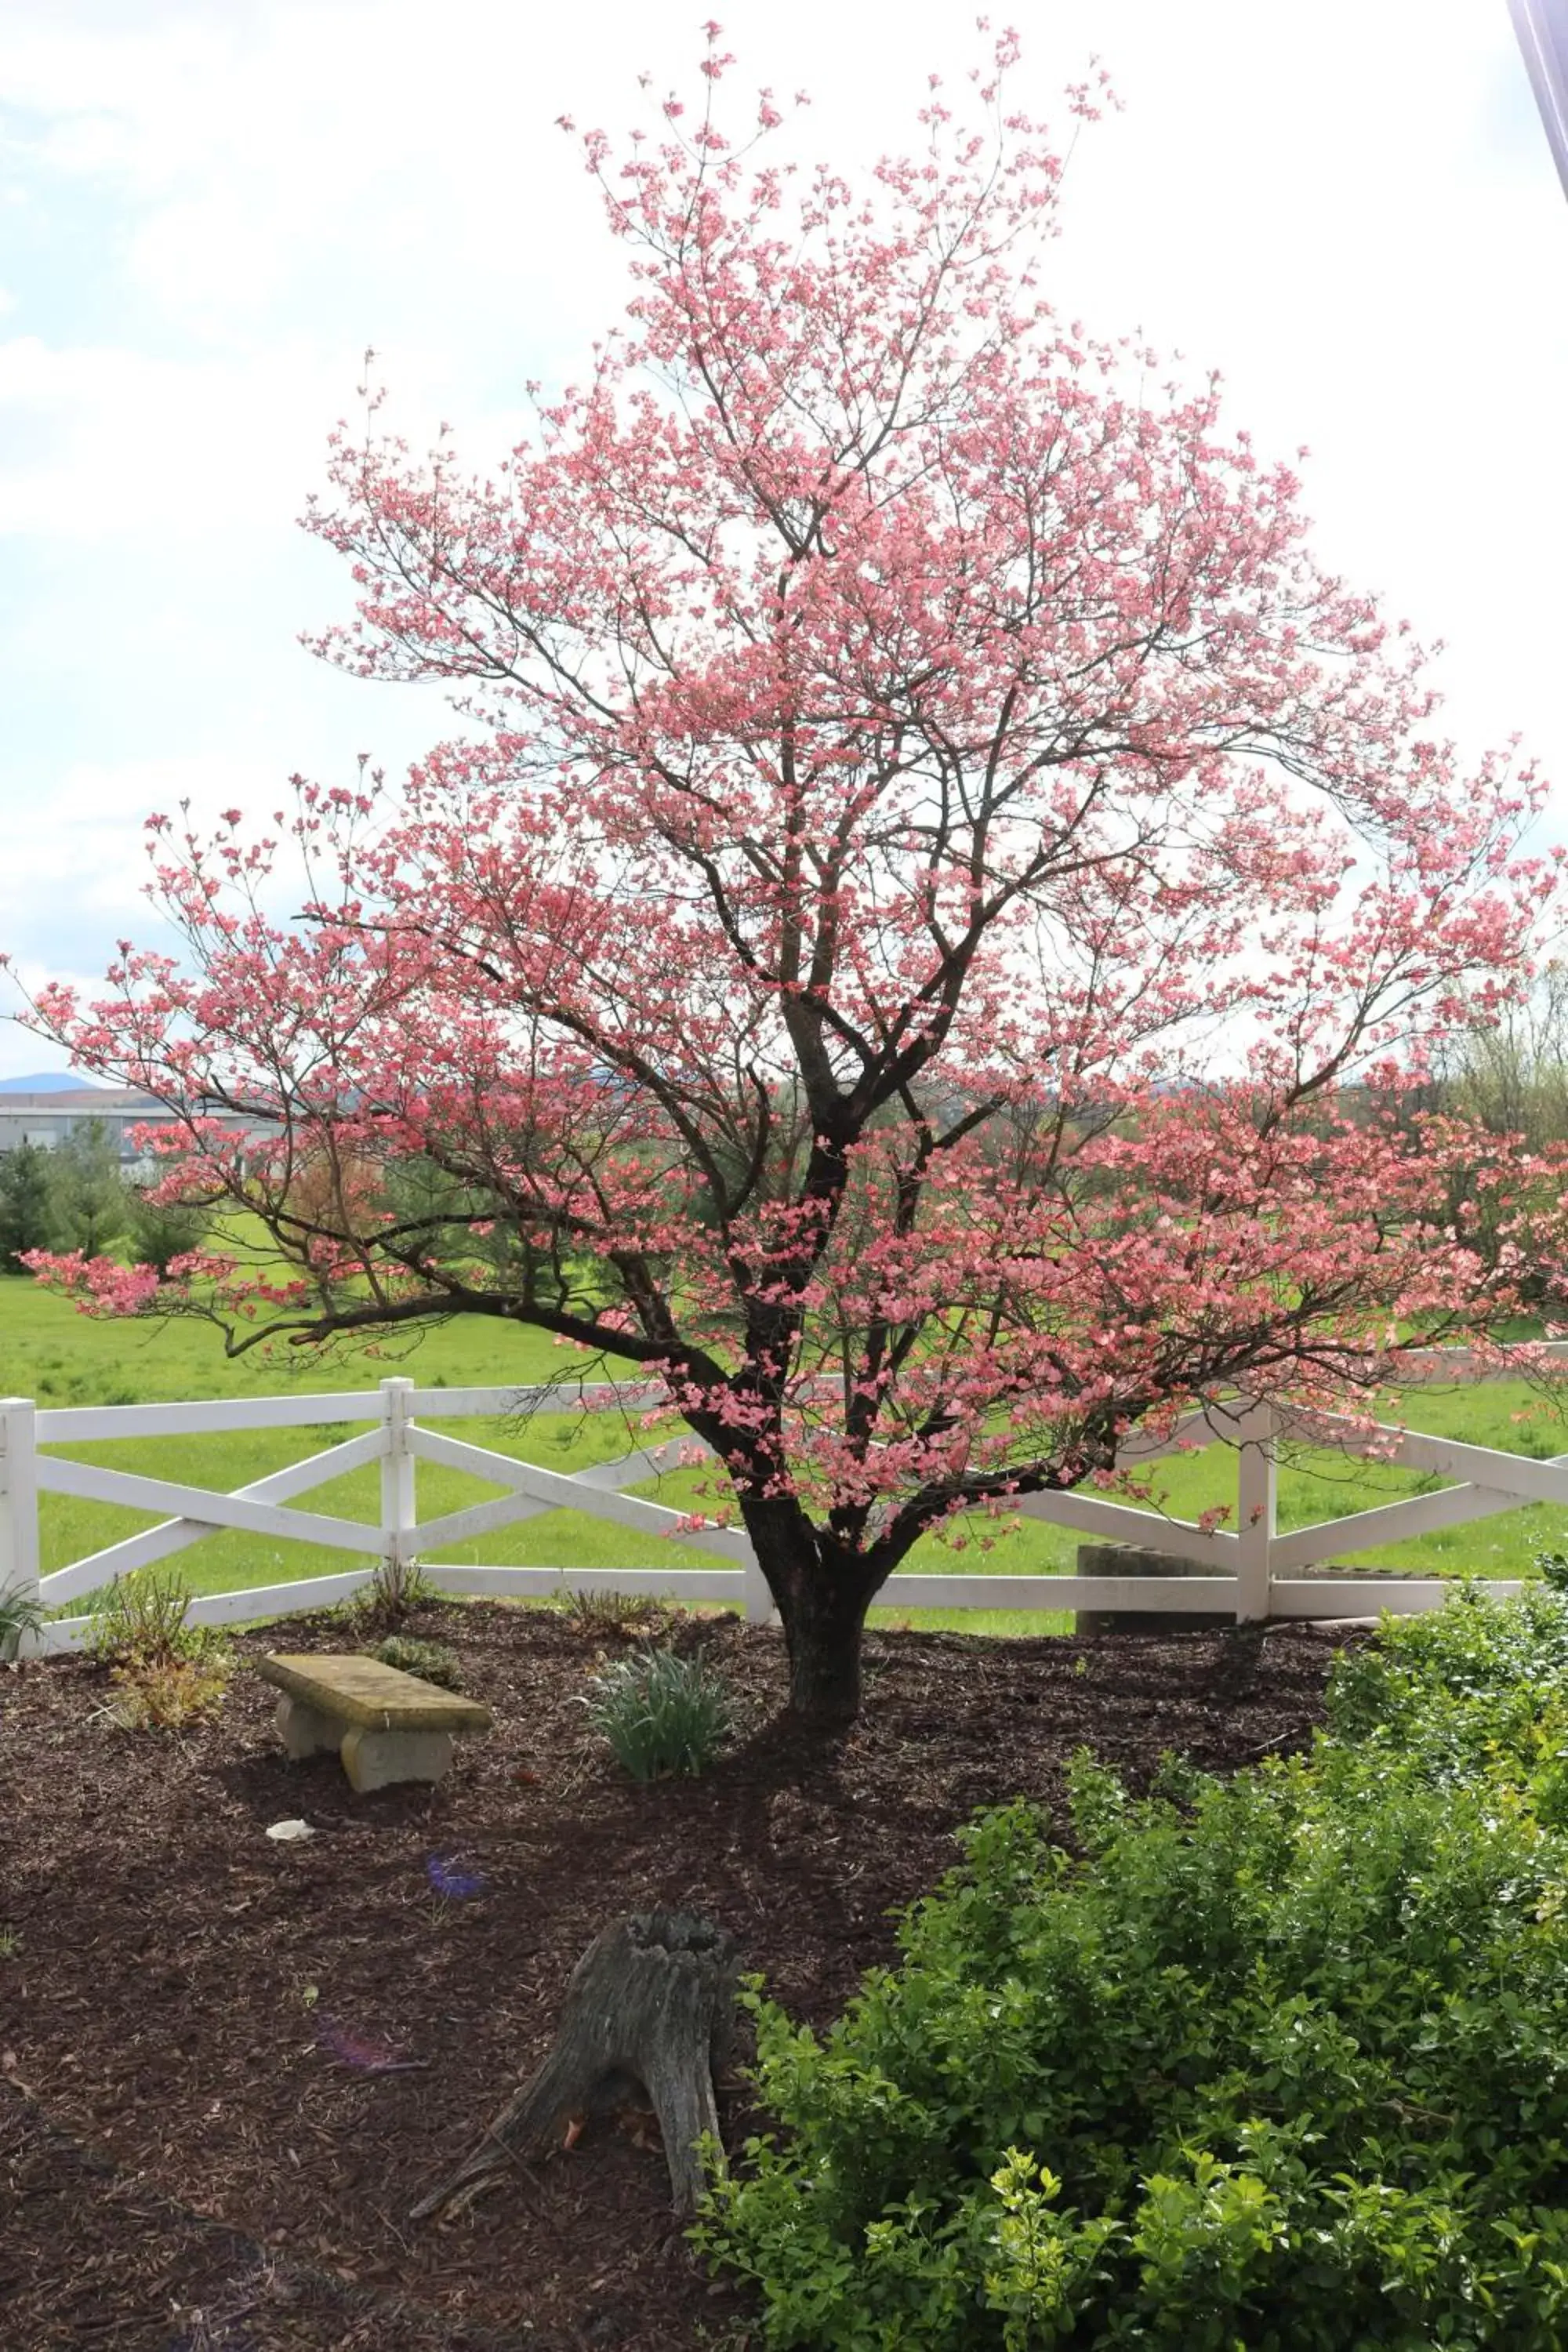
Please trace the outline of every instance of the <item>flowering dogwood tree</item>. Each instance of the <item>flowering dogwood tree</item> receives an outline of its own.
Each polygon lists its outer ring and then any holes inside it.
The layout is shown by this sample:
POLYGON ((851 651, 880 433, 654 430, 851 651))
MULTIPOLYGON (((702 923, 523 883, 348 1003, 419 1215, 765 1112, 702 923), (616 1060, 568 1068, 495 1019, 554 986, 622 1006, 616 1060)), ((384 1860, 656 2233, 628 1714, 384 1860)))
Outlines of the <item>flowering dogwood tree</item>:
POLYGON ((171 1269, 65 1268, 100 1307, 212 1313, 238 1349, 479 1315, 518 1319, 662 1378, 671 1411, 712 1448, 782 1615, 801 1714, 852 1714, 867 1605, 921 1535, 1034 1493, 1114 1476, 1128 1433, 1238 1392, 1334 1400, 1384 1375, 1412 1336, 1485 1331, 1510 1305, 1509 1252, 1466 1246, 1479 1191, 1495 1234, 1528 1198, 1546 1215, 1557 1196, 1503 1147, 1395 1115, 1432 1040, 1516 992, 1553 874, 1518 846, 1541 787, 1505 755, 1463 769, 1438 734, 1420 651, 1310 556, 1292 475, 1222 431, 1216 390, 1159 386, 1147 353, 1095 342, 1039 289, 1062 167, 1043 128, 1008 110, 1005 37, 963 128, 933 89, 912 158, 881 163, 864 188, 773 166, 773 104, 739 143, 723 133, 713 26, 703 108, 617 157, 597 133, 584 143, 636 282, 627 326, 490 476, 467 475, 445 436, 426 462, 368 420, 333 436, 333 497, 309 526, 351 562, 359 617, 319 650, 369 678, 450 681, 466 723, 397 789, 300 787, 295 814, 252 838, 233 812, 212 840, 154 819, 157 891, 188 944, 182 959, 124 949, 98 1004, 47 990, 38 1016, 85 1066, 149 1088, 177 1111, 184 1157, 170 1183, 258 1216, 289 1277, 209 1251, 171 1269), (278 856, 303 846, 313 881, 297 919, 268 913, 278 856), (265 1112, 276 1139, 241 1150, 200 1107, 265 1112))

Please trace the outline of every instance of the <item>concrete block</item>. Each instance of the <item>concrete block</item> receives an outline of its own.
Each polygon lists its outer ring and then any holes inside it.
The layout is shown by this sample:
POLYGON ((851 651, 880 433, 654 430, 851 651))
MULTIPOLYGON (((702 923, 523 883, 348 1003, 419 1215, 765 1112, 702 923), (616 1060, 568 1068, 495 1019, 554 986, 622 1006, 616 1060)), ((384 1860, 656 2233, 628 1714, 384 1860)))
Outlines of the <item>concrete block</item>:
POLYGON ((274 1719, 290 1758, 298 1759, 339 1748, 342 1736, 342 1722, 285 1693, 279 1700, 274 1719))
MULTIPOLYGON (((1149 1548, 1113 1544, 1083 1544, 1077 1549, 1076 1571, 1079 1576, 1178 1578, 1224 1572, 1149 1548)), ((1217 1630, 1235 1626, 1235 1613, 1223 1612, 1113 1611, 1088 1610, 1076 1612, 1076 1633, 1170 1633, 1217 1630)))
POLYGON ((356 1792, 364 1793, 390 1784, 411 1781, 437 1782, 445 1775, 454 1752, 454 1740, 451 1733, 424 1730, 379 1730, 357 1725, 342 1737, 340 1752, 346 1775, 356 1792))

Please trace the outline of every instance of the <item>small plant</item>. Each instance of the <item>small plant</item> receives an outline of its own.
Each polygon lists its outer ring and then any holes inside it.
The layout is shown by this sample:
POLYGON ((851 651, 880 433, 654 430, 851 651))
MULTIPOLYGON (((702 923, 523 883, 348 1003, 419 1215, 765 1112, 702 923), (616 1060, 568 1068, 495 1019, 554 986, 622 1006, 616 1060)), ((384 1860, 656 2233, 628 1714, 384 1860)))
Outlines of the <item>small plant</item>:
POLYGON ((200 1660, 187 1657, 136 1662, 115 1667, 111 1678, 117 1693, 108 1710, 110 1720, 121 1727, 135 1730, 163 1729, 181 1730, 212 1719, 220 1707, 229 1679, 230 1663, 221 1653, 210 1652, 200 1660))
POLYGON ((183 1661, 199 1666, 221 1652, 216 1638, 208 1628, 186 1624, 185 1613, 192 1596, 189 1586, 174 1572, 150 1567, 132 1571, 113 1583, 98 1600, 92 1628, 85 1645, 87 1654, 97 1664, 131 1669, 162 1668, 183 1661))
POLYGON ((455 1652, 444 1644, 406 1635, 390 1634, 384 1638, 371 1654, 381 1663, 429 1682, 454 1690, 461 1688, 461 1664, 455 1652))
POLYGON ((0 1961, 7 1961, 18 1958, 22 1946, 22 1939, 18 1932, 8 1927, 0 1927, 0 1961))
POLYGON ((441 1597, 437 1588, 429 1581, 416 1562, 394 1563, 382 1561, 368 1582, 338 1605, 341 1615, 356 1635, 396 1633, 414 1611, 441 1597))
POLYGON ((598 1640, 609 1636, 656 1633, 663 1623, 665 1613, 658 1602, 644 1596, 627 1594, 605 1587, 574 1591, 566 1601, 564 1613, 571 1628, 587 1639, 598 1640))
POLYGON ((731 1724, 730 1698, 722 1681, 699 1658, 684 1658, 667 1649, 640 1651, 606 1667, 595 1679, 593 1690, 584 1700, 595 1728, 606 1738, 618 1762, 635 1780, 644 1782, 666 1777, 699 1774, 711 1763, 731 1724))
POLYGON ((44 1621, 43 1605, 35 1595, 16 1587, 8 1587, 0 1591, 0 1663, 7 1662, 17 1656, 23 1638, 38 1631, 44 1621))

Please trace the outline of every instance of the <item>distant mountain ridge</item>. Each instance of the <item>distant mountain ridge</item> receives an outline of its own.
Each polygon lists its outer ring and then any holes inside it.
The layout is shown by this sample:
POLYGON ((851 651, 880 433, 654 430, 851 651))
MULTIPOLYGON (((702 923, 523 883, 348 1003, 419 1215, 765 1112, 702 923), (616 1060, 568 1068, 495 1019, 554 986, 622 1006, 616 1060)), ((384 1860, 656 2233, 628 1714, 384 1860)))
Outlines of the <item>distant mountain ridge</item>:
POLYGON ((99 1087, 100 1081, 73 1073, 50 1072, 0 1078, 0 1094, 50 1093, 99 1087))

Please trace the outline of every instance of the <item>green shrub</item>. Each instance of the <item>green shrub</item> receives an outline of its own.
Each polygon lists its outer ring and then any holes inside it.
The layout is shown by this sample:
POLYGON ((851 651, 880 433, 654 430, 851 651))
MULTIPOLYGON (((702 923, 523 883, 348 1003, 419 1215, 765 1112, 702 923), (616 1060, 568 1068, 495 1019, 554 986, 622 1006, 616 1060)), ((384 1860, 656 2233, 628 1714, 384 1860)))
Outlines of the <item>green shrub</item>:
POLYGON ((18 1587, 0 1588, 0 1664, 17 1656, 23 1636, 37 1633, 44 1622, 45 1614, 42 1603, 31 1592, 25 1592, 18 1587))
POLYGON ((93 1625, 84 1645, 87 1654, 97 1663, 113 1667, 158 1667, 182 1660, 200 1664, 222 1654, 222 1644, 209 1628, 185 1624, 185 1612, 192 1597, 191 1590, 176 1572, 151 1566, 128 1572, 93 1598, 93 1625))
POLYGON ((1018 2352, 1037 2347, 1153 2352, 1558 2352, 1568 2326, 1568 1596, 1537 1586, 1512 1605, 1466 1595, 1342 1663, 1313 1756, 1269 1762, 1226 1783, 1185 1771, 1143 1800, 1082 1759, 1071 1777, 1072 1857, 1023 1803, 986 1814, 961 1835, 964 1864, 902 1923, 899 1968, 871 1975, 842 2020, 820 2041, 753 1990, 760 2099, 788 2135, 750 2141, 742 2172, 718 2182, 697 2237, 716 2260, 759 2283, 767 2344, 841 2352, 1018 2352))
POLYGON ((605 1736, 621 1766, 637 1781, 700 1773, 712 1761, 730 1726, 730 1701, 724 1684, 700 1658, 686 1658, 663 1649, 638 1652, 615 1663, 595 1677, 591 1696, 584 1700, 594 1727, 605 1736))
POLYGON ((461 1688, 460 1664, 456 1653, 444 1644, 405 1635, 390 1634, 381 1641, 371 1654, 384 1664, 432 1683, 455 1690, 461 1688))

